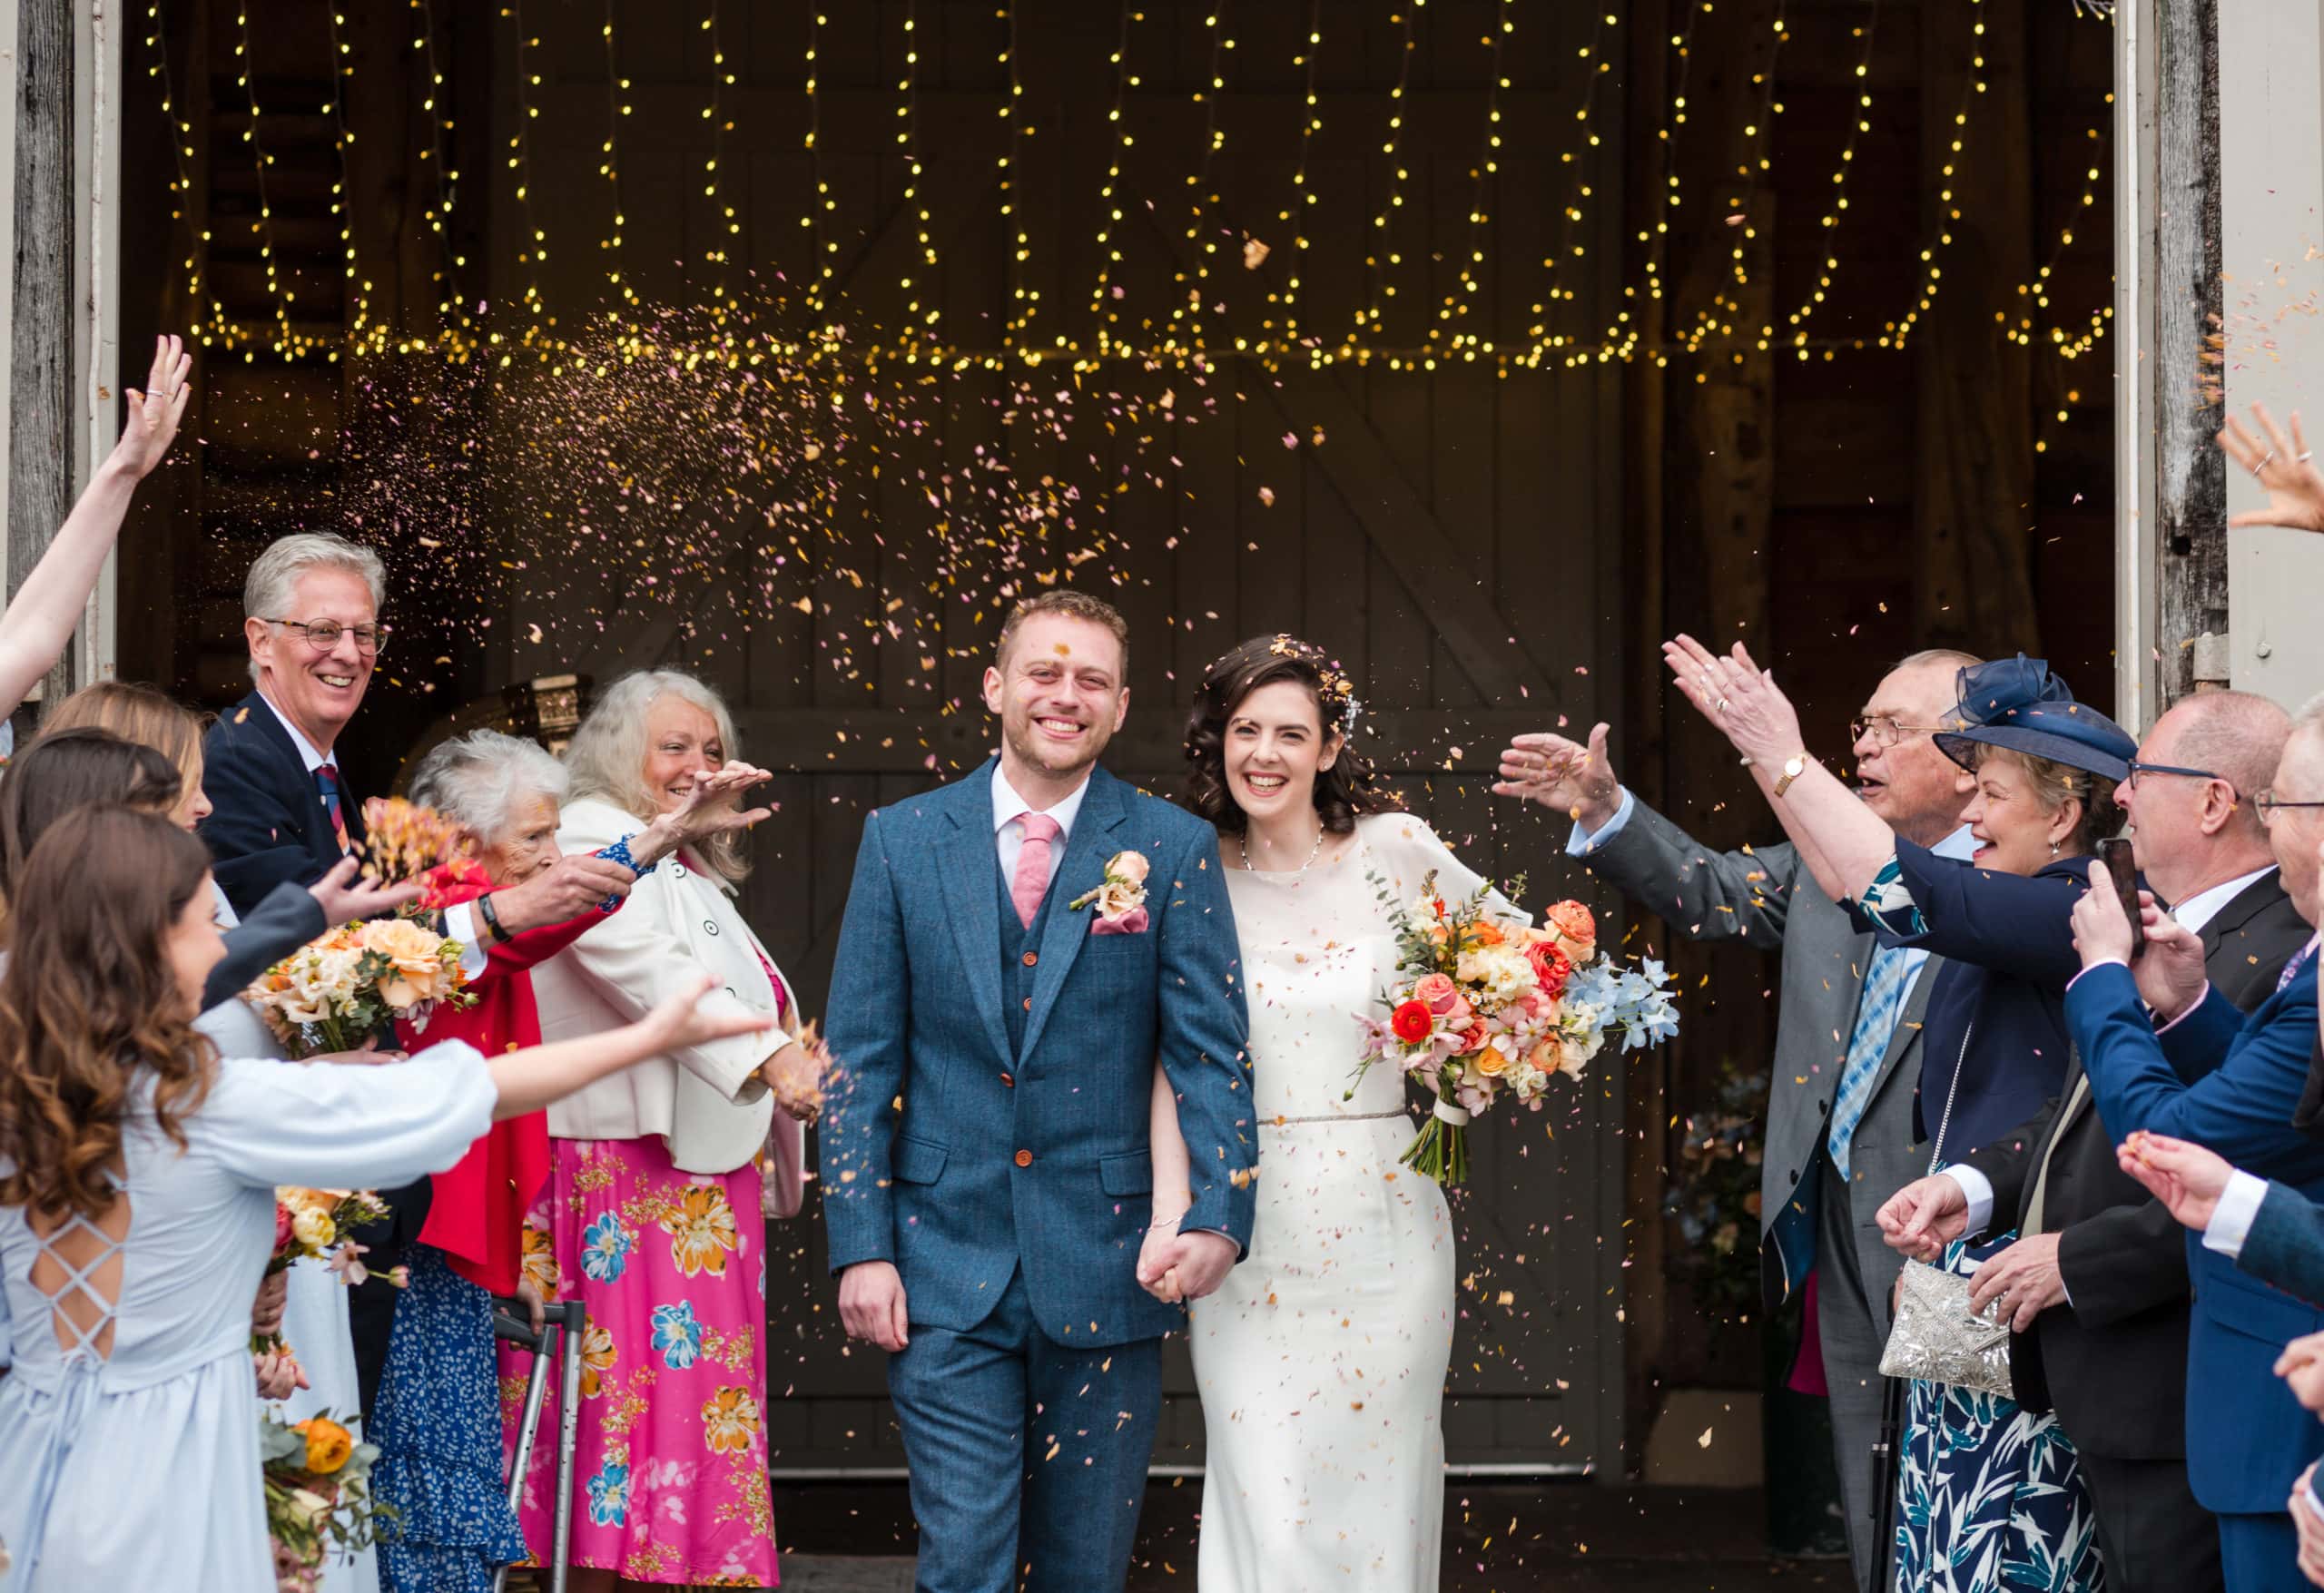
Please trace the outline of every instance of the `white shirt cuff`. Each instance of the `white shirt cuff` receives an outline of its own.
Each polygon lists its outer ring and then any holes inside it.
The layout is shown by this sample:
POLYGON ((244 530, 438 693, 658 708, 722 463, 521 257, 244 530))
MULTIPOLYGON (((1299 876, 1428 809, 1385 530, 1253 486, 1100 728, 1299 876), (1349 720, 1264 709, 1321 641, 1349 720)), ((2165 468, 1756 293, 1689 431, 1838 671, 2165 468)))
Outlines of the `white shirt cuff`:
POLYGON ((1583 857, 1609 842, 1618 835, 1632 816, 1636 805, 1634 796, 1625 786, 1621 791, 1621 801, 1613 815, 1595 832, 1590 831, 1576 820, 1567 844, 1568 856, 1583 857))
POLYGON ((2203 1247, 2233 1259, 2237 1258, 2268 1192, 2267 1181, 2239 1169, 2233 1172, 2202 1237, 2203 1247))
POLYGON ((1951 1179, 1962 1191, 1967 1202, 1967 1215, 1963 1235, 1972 1236, 1983 1234, 1989 1226, 1993 1212, 1994 1195, 1989 1180, 1975 1167, 1965 1165, 1955 1165, 1943 1169, 1939 1175, 1951 1179))
POLYGON ((472 981, 485 972, 488 960, 487 950, 479 943, 475 930, 474 910, 471 903, 463 903, 446 909, 443 917, 443 929, 447 938, 458 940, 461 945, 460 965, 467 978, 472 981))

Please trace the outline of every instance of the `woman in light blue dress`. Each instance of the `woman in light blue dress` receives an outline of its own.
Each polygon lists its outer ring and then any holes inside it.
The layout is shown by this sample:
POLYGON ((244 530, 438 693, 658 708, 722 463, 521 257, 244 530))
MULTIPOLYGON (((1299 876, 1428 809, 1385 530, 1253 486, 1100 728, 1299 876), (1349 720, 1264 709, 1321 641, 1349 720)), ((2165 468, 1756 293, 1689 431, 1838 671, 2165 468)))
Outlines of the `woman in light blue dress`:
POLYGON ((397 1184, 450 1166, 492 1120, 533 1110, 670 1047, 763 1026, 762 1019, 698 1015, 692 988, 636 1024, 593 1037, 487 1058, 462 1044, 439 1045, 402 1064, 371 1068, 221 1058, 192 1028, 205 978, 222 954, 202 843, 162 820, 104 805, 60 820, 34 848, 18 881, 8 968, 0 979, 0 1537, 14 1559, 8 1593, 160 1588, 192 1593, 253 1593, 274 1586, 260 1478, 258 1407, 247 1352, 251 1301, 272 1244, 274 1185, 369 1186, 397 1184))

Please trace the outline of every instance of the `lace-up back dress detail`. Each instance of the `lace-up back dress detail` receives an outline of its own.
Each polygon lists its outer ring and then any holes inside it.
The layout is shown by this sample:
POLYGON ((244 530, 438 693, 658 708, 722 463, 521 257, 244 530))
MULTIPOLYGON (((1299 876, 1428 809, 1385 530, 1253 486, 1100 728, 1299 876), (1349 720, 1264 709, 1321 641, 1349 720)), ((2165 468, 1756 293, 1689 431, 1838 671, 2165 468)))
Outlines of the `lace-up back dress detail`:
POLYGON ((1246 975, 1259 1154, 1256 1213, 1250 1253, 1214 1294, 1192 1304, 1190 1341, 1207 1443, 1198 1573, 1201 1593, 1430 1593, 1437 1588, 1443 1499, 1442 1401, 1453 1332, 1455 1249, 1445 1197, 1436 1185, 1397 1163, 1416 1133, 1405 1080, 1393 1067, 1374 1067, 1349 1097, 1361 1047, 1358 1022, 1395 972, 1396 948, 1384 888, 1394 901, 1413 900, 1433 870, 1446 899, 1468 895, 1482 882, 1420 820, 1399 813, 1360 818, 1355 837, 1298 874, 1245 871, 1231 840, 1223 847, 1246 975))
POLYGON ((176 1593, 249 1593, 273 1586, 259 1470, 257 1400, 248 1349, 251 1303, 272 1244, 274 1185, 389 1186, 450 1165, 487 1126, 496 1095, 480 1055, 448 1043, 399 1066, 369 1067, 225 1060, 205 1101, 183 1121, 184 1150, 135 1115, 125 1124, 118 1199, 99 1217, 38 1218, 23 1207, 0 1207, 0 1363, 12 1369, 0 1382, 0 1533, 15 1564, 4 1581, 9 1593, 168 1588, 176 1593))

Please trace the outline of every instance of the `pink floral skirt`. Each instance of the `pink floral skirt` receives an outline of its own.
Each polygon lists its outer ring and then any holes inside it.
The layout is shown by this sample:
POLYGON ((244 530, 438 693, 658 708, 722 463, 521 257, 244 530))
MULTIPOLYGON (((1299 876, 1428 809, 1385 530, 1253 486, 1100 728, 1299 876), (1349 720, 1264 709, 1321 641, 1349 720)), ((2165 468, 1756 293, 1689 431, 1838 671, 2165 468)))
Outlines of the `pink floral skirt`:
MULTIPOLYGON (((764 1430, 764 1233, 760 1172, 753 1165, 719 1176, 677 1171, 658 1136, 635 1140, 552 1140, 549 1181, 523 1231, 524 1272, 550 1300, 583 1299, 587 1310, 570 1562, 653 1583, 770 1588, 779 1583, 764 1430)), ((519 1519, 537 1564, 552 1547, 558 1393, 551 1384, 526 1481, 519 1519)), ((532 1357, 502 1350, 500 1391, 507 1451, 513 1454, 532 1357)))

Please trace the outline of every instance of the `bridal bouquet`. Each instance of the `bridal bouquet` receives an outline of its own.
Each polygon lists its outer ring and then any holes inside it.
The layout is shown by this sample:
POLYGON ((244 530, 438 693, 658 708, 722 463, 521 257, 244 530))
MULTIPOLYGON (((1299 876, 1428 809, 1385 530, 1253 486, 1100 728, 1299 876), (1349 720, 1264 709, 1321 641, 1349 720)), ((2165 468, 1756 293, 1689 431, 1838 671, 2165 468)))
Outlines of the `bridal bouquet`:
POLYGON ((1358 1014, 1364 1042, 1357 1071, 1359 1080, 1374 1063, 1386 1059, 1423 1082, 1434 1097, 1431 1116, 1401 1162, 1443 1185, 1462 1184, 1467 1177, 1466 1127, 1474 1114, 1487 1110, 1504 1094, 1539 1112, 1552 1077, 1576 1077, 1618 1031, 1625 1052, 1666 1038, 1678 1028, 1666 970, 1650 959, 1636 969, 1617 969, 1599 957, 1594 919, 1586 905, 1568 900, 1550 907, 1540 929, 1492 918, 1489 887, 1450 904, 1439 894, 1432 873, 1415 902, 1397 903, 1388 885, 1374 877, 1395 920, 1398 958, 1394 981, 1379 999, 1387 1016, 1358 1014))
MULTIPOLYGON (((360 1260, 367 1247, 345 1236, 353 1226, 384 1219, 391 1208, 376 1194, 368 1190, 316 1189, 300 1186, 276 1186, 275 1240, 264 1273, 271 1277, 304 1258, 324 1259, 340 1282, 350 1286, 362 1283, 370 1274, 360 1260)), ((253 1354, 296 1355, 279 1332, 253 1332, 250 1345, 253 1354)), ((388 1277, 401 1287, 405 1269, 398 1267, 388 1277)))
POLYGON ((294 1059, 354 1048, 390 1020, 407 1020, 421 1029, 438 1005, 469 1006, 475 998, 467 990, 459 942, 409 919, 386 919, 354 922, 334 929, 269 969, 242 994, 294 1059))
POLYGON ((378 1509, 370 1495, 369 1472, 380 1451, 373 1445, 356 1442, 349 1430, 322 1413, 296 1423, 286 1423, 271 1412, 261 1411, 260 1445, 266 1510, 279 1593, 312 1593, 320 1586, 324 1561, 333 1549, 357 1550, 374 1541, 378 1509))

